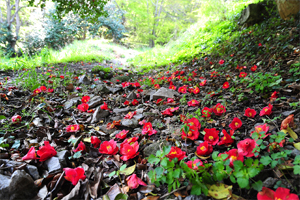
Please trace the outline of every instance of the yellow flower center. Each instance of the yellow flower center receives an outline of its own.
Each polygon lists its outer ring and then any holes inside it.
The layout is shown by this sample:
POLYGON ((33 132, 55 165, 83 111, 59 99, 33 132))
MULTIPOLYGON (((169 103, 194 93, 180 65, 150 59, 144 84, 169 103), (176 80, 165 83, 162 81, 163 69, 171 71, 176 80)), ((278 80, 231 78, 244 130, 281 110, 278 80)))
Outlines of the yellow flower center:
POLYGON ((265 108, 264 110, 265 112, 268 111, 268 108, 265 108))
POLYGON ((203 151, 207 150, 206 149, 205 145, 204 147, 203 145, 200 149, 203 151))
POLYGON ((75 130, 75 127, 73 126, 71 126, 71 130, 75 130))
POLYGON ((108 151, 111 151, 112 149, 113 148, 109 145, 106 147, 108 151))
POLYGON ((250 111, 249 116, 252 116, 252 113, 250 111))
POLYGON ((237 157, 235 156, 231 156, 231 160, 235 161, 236 159, 237 161, 237 157))
POLYGON ((210 139, 208 140, 213 140, 215 138, 212 136, 207 137, 210 139))
POLYGON ((174 151, 170 153, 171 155, 178 154, 176 153, 178 152, 174 151))
POLYGON ((188 134, 188 136, 192 136, 193 135, 191 131, 189 131, 188 134))
POLYGON ((236 128, 239 124, 238 122, 235 122, 235 123, 236 128))

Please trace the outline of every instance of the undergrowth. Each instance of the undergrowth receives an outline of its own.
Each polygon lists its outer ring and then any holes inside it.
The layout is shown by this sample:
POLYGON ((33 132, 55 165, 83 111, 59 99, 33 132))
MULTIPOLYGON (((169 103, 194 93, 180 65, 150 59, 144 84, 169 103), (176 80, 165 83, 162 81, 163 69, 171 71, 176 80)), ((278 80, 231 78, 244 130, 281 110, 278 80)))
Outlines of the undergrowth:
MULTIPOLYGON (((231 50, 237 50, 230 44, 234 41, 238 40, 242 33, 249 30, 253 27, 246 28, 242 30, 237 26, 238 20, 240 16, 240 12, 249 4, 259 2, 259 0, 245 0, 247 1, 236 3, 224 3, 223 12, 214 13, 213 18, 211 14, 213 12, 214 6, 210 1, 207 1, 207 5, 201 7, 199 13, 202 13, 199 21, 185 32, 182 35, 178 40, 169 42, 166 46, 158 46, 145 52, 140 54, 132 59, 131 61, 133 65, 137 65, 145 69, 149 69, 149 67, 164 66, 168 65, 171 63, 181 63, 193 60, 195 58, 207 54, 217 53, 221 56, 231 50)), ((267 26, 262 28, 257 26, 256 34, 260 34, 264 31, 269 31, 267 26)))

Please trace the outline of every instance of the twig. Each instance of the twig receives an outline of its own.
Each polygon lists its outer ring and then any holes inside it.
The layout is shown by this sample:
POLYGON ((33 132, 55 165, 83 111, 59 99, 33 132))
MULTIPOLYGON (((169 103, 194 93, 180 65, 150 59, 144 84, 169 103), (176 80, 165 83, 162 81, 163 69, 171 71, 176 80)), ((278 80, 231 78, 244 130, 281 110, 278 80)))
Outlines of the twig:
POLYGON ((166 194, 160 197, 159 199, 162 199, 172 194, 173 194, 173 193, 186 188, 188 186, 184 186, 182 187, 181 187, 172 191, 172 192, 166 194))

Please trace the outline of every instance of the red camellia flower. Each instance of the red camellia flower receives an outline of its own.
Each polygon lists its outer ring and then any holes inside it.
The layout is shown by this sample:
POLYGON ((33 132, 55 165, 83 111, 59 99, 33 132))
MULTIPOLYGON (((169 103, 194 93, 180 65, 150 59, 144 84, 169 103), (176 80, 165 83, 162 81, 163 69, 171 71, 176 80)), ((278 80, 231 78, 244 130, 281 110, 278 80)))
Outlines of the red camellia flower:
POLYGON ((60 78, 63 79, 64 79, 64 76, 61 75, 60 78))
POLYGON ((65 173, 67 175, 63 177, 68 181, 69 181, 74 185, 76 185, 77 184, 79 180, 85 180, 86 176, 84 174, 85 172, 83 168, 78 167, 74 169, 70 168, 64 168, 63 170, 65 173))
POLYGON ((126 178, 127 184, 130 189, 135 189, 140 185, 147 186, 146 182, 145 184, 139 177, 138 178, 136 174, 132 174, 132 175, 126 178))
POLYGON ((73 125, 69 125, 66 127, 66 131, 69 132, 78 132, 76 131, 80 130, 80 126, 77 124, 73 125))
POLYGON ((103 110, 109 110, 108 106, 106 102, 103 102, 103 103, 104 104, 99 107, 103 110))
POLYGON ((239 118, 235 117, 229 125, 230 128, 235 131, 235 130, 239 129, 242 125, 242 122, 239 118))
POLYGON ((204 60, 207 61, 208 59, 208 57, 205 57, 204 60))
POLYGON ((81 141, 80 142, 75 150, 72 151, 76 152, 81 151, 85 151, 86 149, 86 148, 85 144, 81 141))
POLYGON ((127 99, 123 104, 125 105, 129 105, 130 103, 127 99))
POLYGON ((48 89, 44 86, 40 86, 40 90, 43 92, 44 92, 48 89))
POLYGON ((40 158, 40 162, 45 161, 50 158, 56 155, 57 153, 55 149, 50 145, 49 141, 44 141, 44 146, 40 147, 38 151, 37 150, 37 154, 40 158))
POLYGON ((139 102, 135 99, 131 102, 132 106, 133 104, 134 106, 139 104, 139 102))
POLYGON ((109 140, 111 141, 105 141, 102 143, 101 144, 99 150, 99 152, 103 154, 114 155, 118 152, 119 148, 117 146, 117 142, 113 140, 109 140))
POLYGON ((175 100, 171 98, 167 98, 167 103, 173 103, 174 101, 175 100))
POLYGON ((86 112, 88 110, 89 106, 89 105, 85 103, 81 103, 83 104, 78 105, 77 109, 81 110, 79 111, 86 112))
POLYGON ((22 117, 20 115, 16 115, 11 118, 12 122, 16 124, 22 121, 22 117))
POLYGON ((123 130, 117 134, 116 136, 117 137, 115 138, 122 139, 126 138, 127 134, 129 131, 130 130, 123 130))
POLYGON ((207 81, 208 80, 204 80, 198 84, 201 86, 205 86, 207 81))
POLYGON ((53 93, 54 91, 54 89, 52 89, 48 88, 47 91, 47 93, 53 93))
POLYGON ((190 126, 196 126, 199 131, 201 128, 201 124, 197 118, 190 118, 192 119, 188 119, 185 123, 189 125, 190 126))
POLYGON ((229 155, 228 156, 225 160, 229 159, 230 161, 229 167, 230 166, 232 169, 234 165, 233 165, 234 163, 233 162, 237 160, 241 160, 239 161, 244 162, 244 158, 242 154, 240 153, 239 153, 238 149, 232 149, 227 152, 224 153, 229 155))
POLYGON ((262 191, 258 192, 257 196, 257 200, 299 200, 299 197, 295 194, 291 194, 289 189, 281 187, 278 187, 276 191, 274 191, 268 188, 264 187, 263 186, 262 191))
POLYGON ((164 99, 160 98, 158 100, 157 98, 156 104, 158 104, 162 102, 163 100, 164 99))
POLYGON ((227 146, 231 145, 234 141, 235 140, 230 137, 234 134, 234 130, 230 130, 230 135, 227 133, 225 129, 223 129, 222 132, 224 136, 221 138, 220 142, 218 142, 219 147, 220 146, 223 145, 227 146))
POLYGON ((248 108, 245 110, 245 114, 244 115, 250 118, 254 118, 256 114, 256 111, 254 109, 248 108))
POLYGON ((138 140, 138 137, 133 137, 131 138, 125 139, 122 143, 121 145, 127 143, 129 144, 134 142, 138 140))
POLYGON ((230 87, 228 82, 225 82, 222 87, 224 89, 226 89, 230 87))
POLYGON ((155 84, 154 87, 155 89, 159 89, 160 87, 160 85, 159 84, 155 84))
POLYGON ((206 141, 205 141, 200 144, 199 145, 197 148, 196 153, 197 156, 206 156, 212 153, 213 149, 212 145, 206 141))
POLYGON ((196 86, 193 91, 194 94, 196 94, 200 93, 200 89, 196 86))
POLYGON ((94 148, 99 148, 101 141, 98 137, 94 136, 91 136, 91 144, 92 144, 94 148))
POLYGON ((176 90, 176 86, 172 85, 171 86, 170 84, 169 89, 176 90))
POLYGON ((255 65, 253 66, 249 69, 253 72, 255 72, 257 68, 257 66, 255 65))
POLYGON ((202 112, 203 116, 204 117, 208 118, 211 117, 212 111, 213 110, 207 107, 204 107, 201 112, 202 112))
POLYGON ((252 131, 250 135, 251 137, 254 132, 255 132, 259 134, 259 136, 260 138, 262 134, 260 133, 263 132, 265 133, 265 137, 264 135, 263 139, 267 137, 268 135, 272 135, 271 134, 267 134, 267 133, 269 130, 269 126, 266 125, 268 124, 262 124, 264 125, 259 125, 255 127, 255 131, 252 131))
POLYGON ((225 61, 221 59, 219 62, 220 65, 223 65, 225 61))
POLYGON ((135 157, 139 154, 138 149, 139 149, 139 145, 137 141, 135 142, 132 143, 134 144, 125 143, 121 146, 120 151, 121 156, 122 154, 121 159, 124 161, 126 161, 135 157))
POLYGON ((253 139, 252 139, 249 138, 245 139, 239 142, 237 145, 239 153, 240 153, 244 156, 249 157, 253 157, 254 155, 253 150, 257 145, 255 140, 253 139))
POLYGON ((218 132, 215 128, 207 129, 209 128, 205 128, 204 130, 205 134, 204 137, 204 141, 206 141, 212 145, 216 145, 218 143, 219 139, 219 130, 218 132))
POLYGON ((247 75, 247 73, 245 72, 240 72, 240 73, 239 77, 242 78, 246 77, 247 75))
POLYGON ((277 93, 278 94, 277 90, 276 92, 275 90, 271 95, 271 97, 269 98, 276 100, 278 97, 277 93))
POLYGON ((193 126, 188 124, 187 127, 188 125, 189 129, 187 133, 183 130, 185 129, 182 129, 182 139, 183 139, 190 138, 188 139, 194 140, 198 139, 199 135, 199 133, 198 129, 195 125, 193 126))
POLYGON ((81 100, 83 102, 81 103, 86 103, 90 100, 90 96, 83 96, 81 100))
POLYGON ((199 159, 195 159, 197 160, 191 161, 186 162, 187 166, 191 169, 196 170, 198 170, 200 166, 203 167, 204 166, 201 160, 199 159))
POLYGON ((179 93, 183 93, 183 94, 187 93, 187 88, 184 86, 180 87, 179 86, 178 91, 179 93))
POLYGON ((177 111, 179 108, 180 107, 174 107, 176 108, 172 107, 170 108, 168 108, 161 113, 164 115, 166 115, 173 116, 173 112, 177 111))
POLYGON ((185 115, 179 114, 180 118, 181 123, 182 122, 186 122, 187 121, 187 117, 185 115))
POLYGON ((260 43, 257 45, 260 47, 263 45, 260 43))
POLYGON ((170 161, 175 158, 178 158, 178 162, 179 161, 185 158, 186 156, 187 158, 186 154, 187 153, 183 151, 178 147, 176 147, 172 146, 170 151, 168 155, 166 155, 167 159, 168 157, 170 161))
POLYGON ((194 106, 192 107, 199 106, 200 102, 194 99, 192 100, 187 102, 188 106, 194 106))
POLYGON ((39 88, 35 89, 33 92, 34 94, 38 94, 42 92, 43 91, 39 88))
POLYGON ((157 133, 158 132, 154 129, 153 128, 151 122, 148 122, 143 125, 142 134, 144 135, 148 134, 150 136, 157 133))
POLYGON ((133 112, 128 112, 128 114, 123 118, 126 119, 132 119, 133 116, 136 115, 137 112, 135 111, 133 112))
POLYGON ((29 150, 27 154, 23 157, 22 156, 22 160, 33 160, 38 159, 37 155, 35 151, 35 147, 32 146, 29 150))
POLYGON ((263 108, 260 112, 260 116, 268 115, 268 116, 272 113, 272 109, 273 107, 270 103, 268 106, 263 108))
POLYGON ((214 115, 221 116, 224 112, 225 114, 226 110, 225 106, 223 106, 223 105, 219 103, 217 104, 214 106, 213 105, 212 111, 216 114, 214 115))

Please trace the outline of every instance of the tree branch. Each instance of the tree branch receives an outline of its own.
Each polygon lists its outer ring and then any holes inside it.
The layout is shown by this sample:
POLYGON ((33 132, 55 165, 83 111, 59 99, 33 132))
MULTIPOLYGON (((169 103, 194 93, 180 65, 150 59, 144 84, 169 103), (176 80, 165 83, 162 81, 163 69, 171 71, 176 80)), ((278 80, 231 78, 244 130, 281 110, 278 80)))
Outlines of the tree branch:
POLYGON ((16 7, 16 10, 14 14, 11 18, 10 23, 12 23, 20 10, 26 6, 19 7, 19 0, 16 0, 16 5, 15 3, 16 7))

